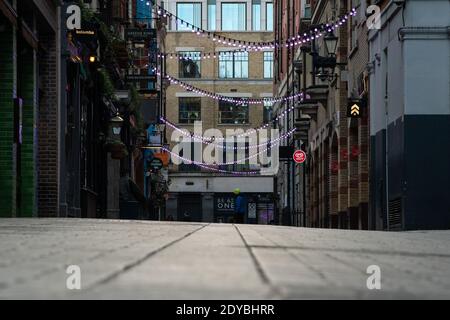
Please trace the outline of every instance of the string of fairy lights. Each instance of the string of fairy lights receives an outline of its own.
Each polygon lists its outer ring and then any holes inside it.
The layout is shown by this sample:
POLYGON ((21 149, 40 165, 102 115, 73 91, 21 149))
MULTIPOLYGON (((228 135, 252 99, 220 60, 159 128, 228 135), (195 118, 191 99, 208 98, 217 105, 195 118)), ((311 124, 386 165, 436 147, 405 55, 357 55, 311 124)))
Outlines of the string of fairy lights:
MULTIPOLYGON (((276 139, 269 143, 269 145, 266 144, 266 148, 262 149, 262 150, 247 157, 237 160, 230 161, 221 163, 214 163, 214 165, 222 166, 239 164, 244 163, 260 156, 266 153, 270 150, 275 146, 279 144, 281 140, 286 138, 293 134, 293 133, 297 130, 293 129, 276 139)), ((205 163, 196 161, 194 160, 189 160, 189 163, 197 165, 206 165, 205 163)), ((178 154, 169 150, 167 151, 172 155, 176 155, 178 154)), ((233 149, 237 150, 237 147, 233 149)))
POLYGON ((164 59, 175 59, 187 61, 196 61, 212 59, 225 58, 231 57, 232 55, 239 54, 246 54, 247 51, 239 49, 234 50, 225 50, 210 52, 184 52, 158 53, 157 57, 164 59))
MULTIPOLYGON (((273 103, 275 102, 286 101, 298 98, 301 102, 304 96, 303 92, 288 96, 271 98, 257 99, 237 99, 215 94, 193 86, 173 77, 166 75, 165 77, 172 83, 179 85, 184 88, 184 89, 216 100, 229 102, 237 105, 250 104, 259 104, 268 101, 273 103)), ((280 141, 289 137, 295 133, 296 129, 293 129, 276 139, 268 143, 269 146, 257 153, 247 158, 229 162, 216 164, 217 165, 232 165, 241 163, 259 156, 278 145, 280 141)), ((186 130, 176 126, 166 119, 160 118, 163 123, 176 130, 184 135, 188 136, 196 141, 208 144, 215 143, 215 141, 223 141, 228 138, 219 137, 212 141, 207 138, 194 134, 190 133, 186 130)), ((223 173, 238 174, 238 172, 214 168, 207 164, 202 162, 194 161, 184 158, 167 149, 166 150, 171 155, 189 163, 203 168, 223 173)), ((272 124, 269 122, 261 126, 231 137, 238 138, 248 136, 260 130, 266 129, 272 124)), ((216 144, 219 148, 232 150, 245 149, 250 149, 259 148, 263 146, 267 146, 267 142, 266 144, 242 146, 238 147, 223 146, 223 144, 216 144)), ((288 113, 292 112, 296 108, 292 107, 282 112, 271 121, 274 122, 284 118, 288 113)), ((159 75, 161 75, 158 70, 154 70, 159 75)))
POLYGON ((227 138, 219 137, 206 137, 195 134, 177 126, 168 120, 162 117, 160 119, 163 123, 185 136, 191 138, 197 142, 201 142, 205 144, 209 144, 216 143, 220 148, 227 139, 232 138, 238 139, 244 137, 251 136, 259 131, 264 130, 270 127, 272 123, 276 122, 282 119, 295 110, 295 107, 291 107, 281 113, 276 117, 269 122, 264 124, 257 128, 254 128, 242 133, 238 134, 232 135, 227 138))
POLYGON ((190 30, 193 33, 200 37, 209 39, 217 43, 242 49, 246 51, 261 51, 269 49, 274 49, 280 47, 296 47, 324 36, 328 32, 332 32, 339 28, 347 22, 350 16, 356 15, 356 9, 352 8, 349 12, 325 24, 318 25, 283 41, 259 42, 254 42, 236 39, 224 36, 213 31, 209 31, 201 28, 181 18, 165 9, 161 6, 156 4, 157 14, 160 18, 167 18, 176 22, 176 24, 190 30))
MULTIPOLYGON (((276 103, 289 101, 302 98, 303 94, 302 92, 291 95, 274 97, 260 98, 235 98, 222 95, 209 91, 196 87, 182 80, 176 78, 166 74, 164 76, 171 84, 175 84, 181 87, 186 90, 200 95, 206 97, 216 100, 231 103, 238 105, 251 105, 269 103, 276 103)), ((161 76, 160 70, 154 69, 152 70, 159 76, 161 76)))
MULTIPOLYGON (((264 42, 255 42, 231 38, 212 31, 205 30, 181 18, 165 9, 152 1, 146 1, 147 6, 154 5, 156 9, 156 14, 161 18, 166 18, 170 21, 174 21, 177 25, 189 30, 199 37, 206 38, 216 43, 236 48, 234 50, 214 52, 180 52, 158 53, 157 57, 161 59, 173 59, 194 61, 212 59, 241 52, 273 50, 280 47, 291 48, 299 46, 317 39, 336 30, 346 23, 350 17, 356 15, 356 9, 352 8, 349 12, 327 23, 315 26, 292 37, 280 41, 264 42)), ((166 148, 161 149, 186 163, 193 164, 201 168, 222 173, 237 175, 252 175, 259 174, 259 171, 230 171, 214 167, 217 166, 233 165, 245 162, 266 152, 286 138, 295 133, 296 128, 273 140, 256 145, 238 146, 227 146, 222 143, 229 138, 217 137, 205 137, 197 135, 177 126, 166 119, 159 119, 168 126, 184 135, 204 144, 214 144, 218 148, 234 150, 243 149, 257 149, 266 146, 264 149, 244 159, 211 165, 203 162, 194 161, 183 157, 166 148)), ((199 88, 169 75, 163 75, 170 83, 178 85, 188 91, 216 100, 241 105, 250 105, 283 102, 297 99, 300 101, 304 99, 304 93, 298 93, 290 96, 266 98, 235 98, 225 96, 199 88)), ((235 138, 240 138, 268 128, 272 124, 269 122, 243 133, 231 136, 235 138)), ((274 118, 272 122, 280 120, 296 108, 291 107, 274 118)), ((158 70, 154 69, 155 74, 161 75, 158 70)))
POLYGON ((154 6, 156 10, 156 13, 159 18, 167 18, 176 22, 176 25, 188 29, 193 33, 200 37, 209 39, 217 43, 242 49, 246 51, 259 51, 281 47, 296 47, 324 36, 328 32, 332 32, 345 24, 351 16, 354 16, 358 13, 354 7, 349 12, 338 17, 326 23, 314 26, 291 37, 280 41, 272 40, 274 41, 256 42, 231 38, 210 30, 206 30, 195 25, 183 19, 155 3, 154 0, 146 1, 147 6, 154 6))
MULTIPOLYGON (((213 145, 219 149, 238 150, 245 150, 258 149, 271 144, 287 138, 294 133, 297 129, 292 129, 292 130, 277 138, 272 140, 267 140, 266 142, 258 144, 250 144, 243 146, 233 146, 227 145, 236 141, 243 140, 240 138, 247 137, 251 137, 251 134, 247 132, 241 134, 239 138, 235 135, 232 135, 228 137, 205 137, 192 133, 185 129, 178 127, 172 123, 161 117, 161 121, 174 130, 180 133, 187 138, 191 139, 195 142, 200 143, 207 145, 213 145)), ((255 129, 252 130, 255 131, 255 129)))
POLYGON ((220 173, 228 174, 246 176, 257 175, 261 172, 259 171, 232 171, 218 168, 213 165, 208 165, 202 162, 195 162, 187 158, 181 156, 175 153, 164 147, 163 146, 162 150, 170 154, 174 157, 181 160, 185 163, 189 164, 193 164, 201 168, 220 173))

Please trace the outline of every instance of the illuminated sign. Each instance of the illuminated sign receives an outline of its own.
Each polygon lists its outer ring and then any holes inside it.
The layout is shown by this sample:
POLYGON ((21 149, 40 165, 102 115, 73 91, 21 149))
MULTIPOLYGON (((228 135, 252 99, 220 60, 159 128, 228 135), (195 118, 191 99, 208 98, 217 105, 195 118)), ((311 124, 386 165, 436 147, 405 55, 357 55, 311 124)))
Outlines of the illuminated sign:
POLYGON ((352 118, 361 118, 362 116, 363 109, 364 105, 364 101, 362 100, 351 100, 348 102, 347 111, 347 117, 352 118))

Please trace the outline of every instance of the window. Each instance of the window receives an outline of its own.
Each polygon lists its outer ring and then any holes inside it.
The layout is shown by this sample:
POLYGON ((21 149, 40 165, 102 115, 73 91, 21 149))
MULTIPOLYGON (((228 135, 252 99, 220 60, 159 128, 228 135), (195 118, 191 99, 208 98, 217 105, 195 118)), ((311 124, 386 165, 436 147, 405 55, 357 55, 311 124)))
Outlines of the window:
POLYGON ((263 58, 264 62, 264 78, 272 78, 273 76, 274 55, 273 53, 274 52, 264 52, 263 58))
POLYGON ((356 25, 354 25, 352 26, 351 35, 351 50, 356 49, 354 48, 358 47, 357 29, 356 25))
POLYGON ((179 60, 179 76, 182 78, 201 78, 201 52, 189 51, 191 52, 179 52, 179 55, 185 57, 179 60))
POLYGON ((190 23, 190 26, 186 26, 186 24, 181 22, 182 21, 177 21, 177 30, 192 30, 192 25, 201 28, 201 3, 177 3, 177 16, 184 21, 190 23))
POLYGON ((263 111, 263 121, 264 123, 268 123, 271 122, 272 118, 272 109, 273 105, 272 102, 268 101, 269 100, 264 100, 263 111))
POLYGON ((248 104, 237 105, 233 103, 224 101, 219 101, 219 123, 224 124, 245 124, 249 123, 249 111, 248 104))
POLYGON ((248 52, 221 52, 219 55, 219 78, 248 78, 248 52))
POLYGON ((274 22, 273 24, 274 19, 273 4, 272 2, 268 2, 267 4, 266 2, 266 30, 269 31, 273 31, 274 29, 274 22))
POLYGON ((222 19, 222 24, 221 29, 224 31, 246 31, 246 3, 222 3, 222 8, 221 13, 222 19))
POLYGON ((233 144, 229 141, 224 141, 222 145, 223 145, 223 151, 221 159, 222 162, 225 163, 232 161, 238 161, 238 163, 226 165, 220 165, 219 169, 223 170, 232 171, 248 171, 250 168, 250 159, 248 159, 251 155, 249 149, 250 144, 250 140, 248 137, 240 138, 239 144, 236 140, 233 144), (242 147, 246 147, 246 150, 229 150, 234 147, 235 148, 242 147), (243 159, 247 159, 244 162, 243 159))
MULTIPOLYGON (((181 142, 180 144, 182 148, 178 154, 182 157, 188 159, 192 161, 199 161, 201 156, 202 144, 198 142, 193 141, 187 142, 181 142)), ((201 171, 200 167, 192 163, 183 160, 183 162, 178 165, 178 170, 185 172, 196 172, 201 171)))
POLYGON ((260 31, 261 29, 261 8, 260 1, 254 0, 252 6, 252 30, 255 31, 260 31))
POLYGON ((193 97, 184 97, 179 99, 179 123, 188 124, 192 124, 196 121, 201 121, 201 98, 193 97))
POLYGON ((214 4, 208 4, 207 9, 208 7, 208 30, 216 30, 216 5, 214 4))
POLYGON ((311 18, 311 0, 303 0, 305 1, 304 6, 302 6, 304 9, 303 14, 303 18, 311 18))

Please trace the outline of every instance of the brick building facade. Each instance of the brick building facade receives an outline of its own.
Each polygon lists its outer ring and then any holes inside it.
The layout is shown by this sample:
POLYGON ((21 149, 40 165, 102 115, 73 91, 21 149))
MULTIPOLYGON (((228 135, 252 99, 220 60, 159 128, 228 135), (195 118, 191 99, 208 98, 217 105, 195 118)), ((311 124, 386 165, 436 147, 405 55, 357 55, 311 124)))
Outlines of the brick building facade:
MULTIPOLYGON (((304 166, 295 164, 289 161, 280 164, 280 169, 276 178, 276 190, 278 202, 277 206, 279 210, 279 219, 283 224, 292 225, 300 225, 303 218, 304 220, 304 204, 303 200, 304 180, 304 166)), ((310 12, 304 10, 310 7, 308 1, 278 0, 275 3, 275 40, 279 43, 285 43, 286 41, 299 34, 306 21, 309 21, 310 12)), ((274 94, 277 96, 286 96, 295 94, 301 92, 298 83, 298 75, 294 67, 294 62, 298 57, 300 50, 296 47, 287 47, 280 45, 275 49, 274 94)), ((295 116, 292 112, 288 112, 286 117, 281 121, 276 124, 282 134, 286 133, 294 127, 295 116)), ((276 103, 273 110, 274 116, 280 115, 293 107, 299 101, 291 100, 283 102, 276 103)), ((291 136, 283 141, 281 145, 285 147, 289 147, 300 149, 301 145, 301 141, 291 136)))
POLYGON ((352 5, 356 5, 357 14, 351 18, 347 25, 348 41, 348 96, 352 99, 358 99, 364 101, 364 107, 361 118, 350 120, 348 148, 349 152, 349 213, 351 218, 352 228, 364 229, 375 228, 373 221, 369 221, 369 156, 369 111, 370 107, 368 99, 369 93, 369 71, 368 67, 369 57, 368 34, 366 10, 370 3, 367 1, 348 1, 348 8, 352 8, 352 5))
MULTIPOLYGON (((335 30, 332 34, 338 39, 335 52, 328 53, 322 37, 292 48, 286 53, 280 50, 276 63, 280 77, 275 82, 276 93, 304 91, 305 95, 304 101, 295 101, 296 109, 292 116, 278 125, 288 129, 294 126, 298 129, 294 141, 287 141, 285 145, 305 150, 308 156, 307 162, 301 165, 287 164, 278 176, 278 186, 285 209, 284 216, 284 223, 311 227, 368 229, 368 104, 363 110, 362 118, 351 118, 347 116, 348 103, 353 99, 365 99, 367 95, 367 74, 366 69, 368 60, 367 33, 365 26, 365 8, 357 4, 357 17, 348 15, 356 1, 318 1, 300 1, 300 9, 288 1, 281 3, 276 12, 281 22, 277 27, 282 31, 286 12, 291 12, 291 25, 298 25, 298 29, 288 34, 292 37, 308 32, 316 26, 328 23, 347 14, 350 21, 335 30), (335 57, 337 63, 333 69, 318 67, 317 57, 335 57), (289 61, 286 80, 282 81, 283 75, 284 61, 289 61)), ((280 105, 276 108, 277 112, 283 112, 284 108, 280 105)))
MULTIPOLYGON (((258 52, 244 52, 233 55, 234 48, 199 36, 189 30, 182 30, 173 19, 169 24, 165 40, 167 74, 186 82, 193 86, 224 96, 236 98, 269 98, 273 96, 272 82, 273 72, 273 52, 269 50, 258 52), (180 55, 192 59, 196 66, 196 73, 187 74, 183 68, 191 62, 180 59, 180 55)), ((202 122, 203 131, 213 128, 219 129, 225 135, 227 129, 240 129, 247 130, 257 127, 270 120, 270 106, 261 104, 244 106, 240 113, 232 113, 232 107, 210 98, 186 90, 172 83, 166 90, 166 118, 179 127, 193 132, 194 120, 202 122)), ((167 214, 181 219, 182 210, 189 206, 197 206, 194 211, 207 212, 209 207, 213 212, 219 192, 231 195, 234 188, 241 187, 242 193, 259 191, 269 193, 273 190, 271 177, 254 178, 234 176, 228 179, 219 174, 190 165, 172 166, 169 176, 172 182, 171 191, 167 204, 167 214), (204 185, 210 185, 208 190, 201 189, 204 185), (185 180, 196 185, 185 184, 185 180), (200 195, 194 193, 200 191, 200 195)), ((243 1, 234 3, 225 1, 205 1, 197 2, 199 9, 186 7, 188 11, 197 10, 199 17, 190 22, 197 26, 225 37, 254 42, 269 42, 273 40, 271 5, 273 1, 243 1), (230 17, 226 10, 235 10, 240 13, 237 20, 222 18, 225 16, 230 17), (235 21, 237 25, 226 25, 235 21)), ((183 18, 184 1, 162 1, 165 9, 183 18)), ((236 171, 258 170, 259 167, 252 165, 229 165, 221 169, 236 171)), ((201 217, 194 217, 200 221, 218 221, 215 212, 201 217)), ((174 130, 169 127, 167 131, 168 141, 172 148, 176 143, 170 139, 174 130)))

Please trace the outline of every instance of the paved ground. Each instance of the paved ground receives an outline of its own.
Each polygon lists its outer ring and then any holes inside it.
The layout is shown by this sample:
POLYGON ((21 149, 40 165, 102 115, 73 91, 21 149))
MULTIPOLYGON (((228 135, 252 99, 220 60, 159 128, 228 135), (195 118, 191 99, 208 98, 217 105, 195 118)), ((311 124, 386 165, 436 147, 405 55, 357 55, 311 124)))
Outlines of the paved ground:
POLYGON ((271 226, 161 222, 64 219, 0 219, 0 298, 116 299, 238 299, 323 298, 327 299, 344 298, 370 299, 375 298, 450 298, 450 231, 405 232, 397 233, 310 229, 271 226), (66 267, 77 264, 81 269, 82 290, 68 290, 66 286, 66 267), (381 290, 368 290, 366 284, 368 276, 366 270, 369 265, 379 265, 381 272, 381 290))

